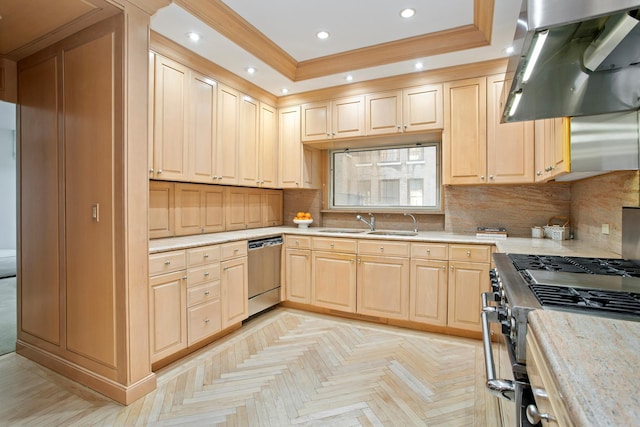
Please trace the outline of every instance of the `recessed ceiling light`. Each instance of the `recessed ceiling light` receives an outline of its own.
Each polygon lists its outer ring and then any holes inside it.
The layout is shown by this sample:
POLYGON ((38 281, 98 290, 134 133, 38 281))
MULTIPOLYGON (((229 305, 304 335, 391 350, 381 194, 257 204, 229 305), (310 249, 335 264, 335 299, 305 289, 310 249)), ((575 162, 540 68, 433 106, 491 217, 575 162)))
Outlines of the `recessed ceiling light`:
POLYGON ((187 35, 191 41, 192 41, 196 42, 200 40, 201 36, 197 33, 193 32, 188 32, 187 35))
POLYGON ((414 16, 415 14, 415 10, 410 8, 405 8, 407 9, 403 9, 400 13, 400 16, 403 18, 410 18, 414 16))
POLYGON ((281 91, 283 94, 286 94, 290 91, 286 88, 282 88, 281 91))
POLYGON ((348 81, 352 81, 353 80, 353 76, 349 74, 350 75, 348 75, 344 78, 348 81))
POLYGON ((319 39, 323 40, 328 38, 330 34, 326 31, 319 31, 316 35, 319 39))
POLYGON ((253 67, 247 67, 246 70, 248 74, 254 74, 257 70, 253 67))
POLYGON ((414 66, 416 70, 421 70, 423 67, 424 66, 422 62, 417 62, 414 66))

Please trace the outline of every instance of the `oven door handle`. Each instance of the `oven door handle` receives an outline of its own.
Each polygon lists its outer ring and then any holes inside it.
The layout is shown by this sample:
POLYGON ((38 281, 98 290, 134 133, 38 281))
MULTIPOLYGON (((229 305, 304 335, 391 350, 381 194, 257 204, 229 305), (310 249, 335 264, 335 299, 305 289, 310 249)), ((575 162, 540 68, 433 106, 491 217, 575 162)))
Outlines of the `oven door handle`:
POLYGON ((493 294, 492 292, 482 293, 483 310, 481 314, 482 326, 482 334, 485 359, 486 381, 486 389, 492 394, 498 397, 511 401, 515 401, 515 386, 514 382, 510 380, 496 379, 494 359, 490 336, 489 315, 494 313, 496 308, 487 305, 487 300, 489 295, 484 294, 493 294))

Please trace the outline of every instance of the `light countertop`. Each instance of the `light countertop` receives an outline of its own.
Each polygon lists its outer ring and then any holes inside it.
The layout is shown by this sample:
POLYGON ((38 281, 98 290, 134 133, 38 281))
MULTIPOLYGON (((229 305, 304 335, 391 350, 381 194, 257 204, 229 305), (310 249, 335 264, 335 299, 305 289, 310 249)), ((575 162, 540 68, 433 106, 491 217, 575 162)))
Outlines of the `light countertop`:
POLYGON ((595 248, 588 244, 579 240, 568 240, 560 241, 548 239, 516 238, 509 237, 505 239, 479 238, 471 234, 463 234, 438 231, 421 231, 415 236, 392 236, 370 235, 363 229, 346 229, 322 227, 311 227, 307 229, 281 226, 245 230, 153 239, 149 243, 149 252, 154 253, 223 243, 240 240, 247 240, 286 234, 365 239, 378 239, 406 241, 496 245, 499 252, 596 257, 619 258, 620 254, 595 248), (363 231, 358 233, 346 233, 326 232, 333 230, 363 231))
POLYGON ((555 377, 558 390, 562 395, 567 409, 576 426, 624 426, 637 425, 640 415, 640 376, 638 372, 640 365, 640 322, 627 321, 570 313, 546 310, 536 310, 529 313, 530 333, 534 334, 539 345, 551 374, 555 377))

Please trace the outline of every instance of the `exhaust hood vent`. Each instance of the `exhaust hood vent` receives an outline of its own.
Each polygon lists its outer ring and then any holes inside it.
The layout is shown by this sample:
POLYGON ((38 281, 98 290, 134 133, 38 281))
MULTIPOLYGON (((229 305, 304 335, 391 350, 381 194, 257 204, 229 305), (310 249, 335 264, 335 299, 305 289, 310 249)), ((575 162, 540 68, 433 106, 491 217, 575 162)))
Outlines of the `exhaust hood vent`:
POLYGON ((640 0, 598 0, 586 2, 582 0, 524 0, 513 46, 519 54, 511 56, 506 74, 514 79, 511 86, 504 85, 508 94, 502 121, 509 122, 561 117, 572 117, 640 109, 640 0))

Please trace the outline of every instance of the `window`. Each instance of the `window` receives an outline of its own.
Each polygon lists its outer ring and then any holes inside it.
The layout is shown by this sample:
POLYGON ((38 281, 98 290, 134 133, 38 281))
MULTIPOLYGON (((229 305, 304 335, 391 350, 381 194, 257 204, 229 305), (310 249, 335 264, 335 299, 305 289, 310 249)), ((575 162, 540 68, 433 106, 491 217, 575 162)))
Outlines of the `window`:
POLYGON ((334 209, 355 209, 365 206, 384 210, 409 207, 413 210, 441 211, 440 166, 440 144, 436 143, 400 147, 369 148, 354 150, 338 150, 330 151, 331 164, 330 183, 330 207, 334 209))

